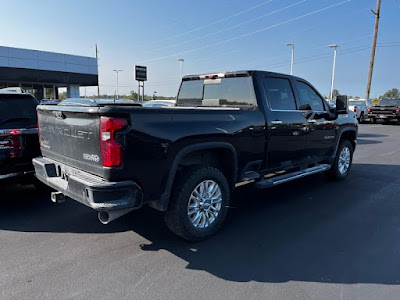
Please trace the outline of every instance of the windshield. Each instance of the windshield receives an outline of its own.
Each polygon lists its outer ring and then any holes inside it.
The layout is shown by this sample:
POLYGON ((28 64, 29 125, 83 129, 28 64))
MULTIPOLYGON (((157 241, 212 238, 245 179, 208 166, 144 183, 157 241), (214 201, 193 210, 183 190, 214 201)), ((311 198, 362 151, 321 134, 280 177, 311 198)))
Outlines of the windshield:
POLYGON ((177 106, 218 106, 222 107, 229 106, 243 107, 248 106, 255 107, 257 103, 255 98, 252 77, 233 77, 231 78, 224 78, 197 80, 183 81, 177 98, 177 106))
POLYGON ((36 111, 37 101, 33 97, 29 95, 14 94, 7 94, 5 95, 0 95, 0 127, 1 129, 13 127, 25 127, 31 125, 35 125, 37 122, 37 118, 36 111))
POLYGON ((384 98, 379 102, 379 106, 400 106, 400 98, 388 99, 389 98, 384 98))
POLYGON ((366 106, 366 101, 364 100, 353 100, 355 101, 351 101, 347 102, 349 103, 349 106, 366 106))

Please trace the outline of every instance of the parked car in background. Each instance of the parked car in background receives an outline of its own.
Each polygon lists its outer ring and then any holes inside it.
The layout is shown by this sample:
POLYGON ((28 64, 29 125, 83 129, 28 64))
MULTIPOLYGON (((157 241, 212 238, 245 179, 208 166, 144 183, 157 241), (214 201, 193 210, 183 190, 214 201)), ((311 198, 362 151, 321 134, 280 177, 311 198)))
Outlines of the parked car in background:
POLYGON ((373 105, 371 101, 368 99, 349 99, 348 103, 349 105, 349 110, 354 112, 356 115, 357 120, 358 118, 359 123, 363 123, 368 116, 368 109, 373 105))
POLYGON ((143 103, 143 107, 170 107, 175 106, 175 100, 150 100, 152 101, 147 101, 143 103))
POLYGON ((384 98, 380 100, 380 102, 375 106, 371 106, 368 111, 368 115, 372 123, 376 123, 377 119, 383 120, 384 124, 388 124, 392 121, 396 121, 400 122, 400 98, 384 98))
POLYGON ((40 154, 39 140, 38 135, 36 106, 38 105, 37 100, 30 94, 5 91, 0 93, 0 183, 17 182, 24 182, 35 183, 33 175, 34 171, 32 163, 32 159, 40 154))
POLYGON ((20 87, 8 87, 0 89, 0 92, 7 93, 7 92, 18 93, 24 93, 25 91, 20 87))
POLYGON ((60 100, 56 99, 44 99, 40 100, 39 104, 42 105, 58 105, 60 102, 60 100))

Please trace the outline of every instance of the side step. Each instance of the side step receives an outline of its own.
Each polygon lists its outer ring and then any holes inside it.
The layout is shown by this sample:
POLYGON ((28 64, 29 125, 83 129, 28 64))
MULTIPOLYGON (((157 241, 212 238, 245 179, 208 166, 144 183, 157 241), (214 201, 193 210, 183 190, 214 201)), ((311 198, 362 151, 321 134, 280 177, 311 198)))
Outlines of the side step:
POLYGON ((267 188, 281 184, 287 182, 304 177, 314 174, 326 171, 330 169, 332 165, 326 164, 323 164, 313 167, 291 173, 262 180, 255 183, 256 188, 262 189, 267 188))
POLYGON ((260 178, 260 174, 254 171, 249 171, 245 173, 241 181, 246 181, 255 180, 260 178))

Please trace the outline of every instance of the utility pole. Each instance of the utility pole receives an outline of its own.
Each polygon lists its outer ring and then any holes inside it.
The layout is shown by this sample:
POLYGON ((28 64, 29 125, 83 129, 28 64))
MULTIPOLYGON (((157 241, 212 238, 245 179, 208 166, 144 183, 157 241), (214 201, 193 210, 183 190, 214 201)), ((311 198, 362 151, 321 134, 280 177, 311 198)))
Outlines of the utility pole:
POLYGON ((177 60, 180 62, 181 69, 180 72, 180 76, 182 80, 183 74, 183 67, 184 59, 181 58, 177 60))
MULTIPOLYGON (((95 45, 96 54, 97 68, 98 70, 97 70, 99 74, 98 57, 98 53, 97 42, 95 45)), ((98 83, 97 89, 98 95, 98 100, 100 97, 100 95, 99 82, 98 83)), ((99 75, 98 76, 99 78, 99 75)))
POLYGON ((122 70, 114 70, 112 71, 116 72, 116 95, 117 93, 116 97, 117 101, 119 99, 119 95, 118 86, 119 86, 118 81, 118 76, 119 72, 124 71, 122 70))
POLYGON ((329 45, 329 47, 334 49, 333 69, 332 73, 331 82, 330 99, 331 100, 333 100, 334 81, 335 77, 336 58, 337 53, 337 49, 339 46, 335 44, 331 45, 329 45))
POLYGON ((293 71, 294 59, 294 44, 292 43, 287 43, 286 46, 290 46, 292 47, 291 60, 291 70, 290 75, 293 75, 293 71))
POLYGON ((374 60, 375 56, 377 39, 379 22, 380 16, 380 12, 381 0, 377 0, 377 5, 376 12, 371 9, 372 12, 375 16, 375 22, 373 40, 372 46, 370 63, 369 70, 367 86, 366 91, 366 99, 369 99, 372 79, 373 70, 374 64, 374 60))

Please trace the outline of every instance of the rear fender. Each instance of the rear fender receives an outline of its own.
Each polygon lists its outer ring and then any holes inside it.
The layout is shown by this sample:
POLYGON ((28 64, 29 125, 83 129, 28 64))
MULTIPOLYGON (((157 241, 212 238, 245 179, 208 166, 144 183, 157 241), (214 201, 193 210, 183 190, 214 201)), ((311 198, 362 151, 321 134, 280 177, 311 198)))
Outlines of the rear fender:
POLYGON ((154 208, 161 211, 167 211, 173 185, 176 175, 180 163, 184 157, 192 152, 203 150, 211 150, 226 149, 232 152, 233 162, 234 165, 233 170, 233 177, 232 181, 236 182, 238 166, 237 156, 235 148, 230 143, 220 142, 210 142, 206 143, 203 143, 191 145, 186 147, 179 151, 174 160, 169 172, 167 181, 165 189, 163 193, 158 201, 150 202, 149 205, 154 208))

